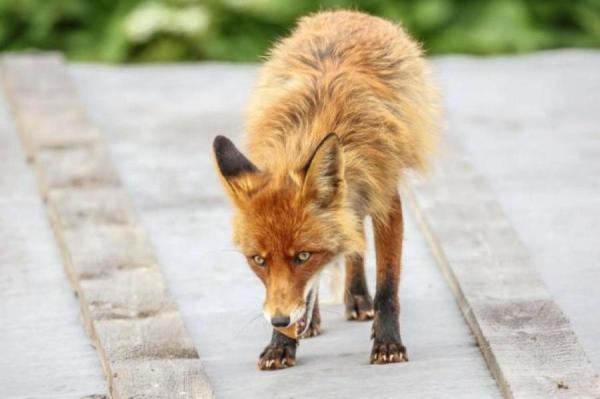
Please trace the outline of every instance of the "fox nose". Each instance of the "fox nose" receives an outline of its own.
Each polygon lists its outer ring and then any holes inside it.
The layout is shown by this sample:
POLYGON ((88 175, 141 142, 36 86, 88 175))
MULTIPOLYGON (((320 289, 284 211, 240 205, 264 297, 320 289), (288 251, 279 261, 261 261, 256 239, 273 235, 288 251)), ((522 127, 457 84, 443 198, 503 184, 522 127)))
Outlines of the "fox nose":
POLYGON ((290 317, 288 316, 276 316, 271 318, 271 324, 275 327, 286 327, 289 325, 290 321, 290 317))

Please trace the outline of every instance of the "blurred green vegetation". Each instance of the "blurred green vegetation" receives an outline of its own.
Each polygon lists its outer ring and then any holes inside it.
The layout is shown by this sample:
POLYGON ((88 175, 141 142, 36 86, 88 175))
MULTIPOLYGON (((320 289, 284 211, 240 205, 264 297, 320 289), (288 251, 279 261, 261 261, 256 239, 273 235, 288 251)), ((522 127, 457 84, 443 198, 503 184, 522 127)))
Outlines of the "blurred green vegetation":
POLYGON ((122 0, 0 0, 0 50, 58 49, 74 60, 117 62, 175 61, 208 59, 238 61, 257 61, 275 39, 288 33, 298 17, 321 9, 342 8, 358 9, 396 21, 401 21, 411 34, 422 42, 429 54, 458 53, 480 54, 520 53, 541 49, 565 47, 600 47, 600 0, 387 0, 122 0))

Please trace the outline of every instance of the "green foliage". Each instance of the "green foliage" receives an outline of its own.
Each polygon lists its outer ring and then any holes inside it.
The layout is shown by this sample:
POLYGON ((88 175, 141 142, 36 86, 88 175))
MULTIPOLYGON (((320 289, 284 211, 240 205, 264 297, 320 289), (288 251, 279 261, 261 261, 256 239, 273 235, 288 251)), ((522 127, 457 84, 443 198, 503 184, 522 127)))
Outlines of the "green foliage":
POLYGON ((402 23, 414 37, 422 41, 429 54, 452 53, 486 54, 515 53, 562 47, 600 47, 600 0, 418 0, 176 0, 0 0, 0 50, 55 49, 63 51, 70 59, 113 62, 172 61, 209 59, 237 61, 257 61, 275 39, 289 32, 298 17, 321 9, 346 8, 362 10, 402 23))

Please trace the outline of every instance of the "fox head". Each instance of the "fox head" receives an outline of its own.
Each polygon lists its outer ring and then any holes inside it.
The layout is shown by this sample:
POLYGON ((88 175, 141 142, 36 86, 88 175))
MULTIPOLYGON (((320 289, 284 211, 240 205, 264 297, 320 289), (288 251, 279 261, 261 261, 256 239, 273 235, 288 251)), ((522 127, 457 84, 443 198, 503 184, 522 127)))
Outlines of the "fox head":
POLYGON ((338 137, 331 132, 318 144, 306 164, 298 170, 262 170, 241 153, 230 140, 222 136, 216 137, 213 145, 216 162, 222 183, 235 208, 233 226, 234 242, 244 254, 250 267, 263 283, 266 289, 266 297, 263 308, 265 317, 276 327, 284 329, 296 325, 296 335, 302 334, 310 323, 313 306, 316 300, 319 275, 323 268, 341 254, 364 246, 362 232, 357 227, 357 218, 346 203, 346 183, 344 177, 344 154, 338 137))

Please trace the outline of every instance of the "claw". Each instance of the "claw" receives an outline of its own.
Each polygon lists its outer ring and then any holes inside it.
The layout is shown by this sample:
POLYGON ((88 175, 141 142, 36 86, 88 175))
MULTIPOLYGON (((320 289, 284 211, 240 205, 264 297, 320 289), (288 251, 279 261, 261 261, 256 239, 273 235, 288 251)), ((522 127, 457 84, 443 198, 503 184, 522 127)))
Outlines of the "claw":
POLYGON ((371 354, 370 363, 373 364, 382 364, 404 362, 409 360, 405 353, 405 348, 401 345, 397 343, 375 343, 371 354))
POLYGON ((316 322, 313 320, 309 326, 304 333, 298 338, 304 339, 312 337, 315 337, 321 334, 321 332, 320 323, 316 322))
POLYGON ((369 294, 363 295, 358 295, 350 294, 345 297, 346 309, 346 316, 347 320, 368 320, 373 319, 374 315, 373 307, 373 303, 371 298, 369 294))
POLYGON ((292 348, 288 346, 269 345, 260 356, 258 363, 258 368, 261 370, 276 370, 294 366, 295 362, 295 346, 292 348))

